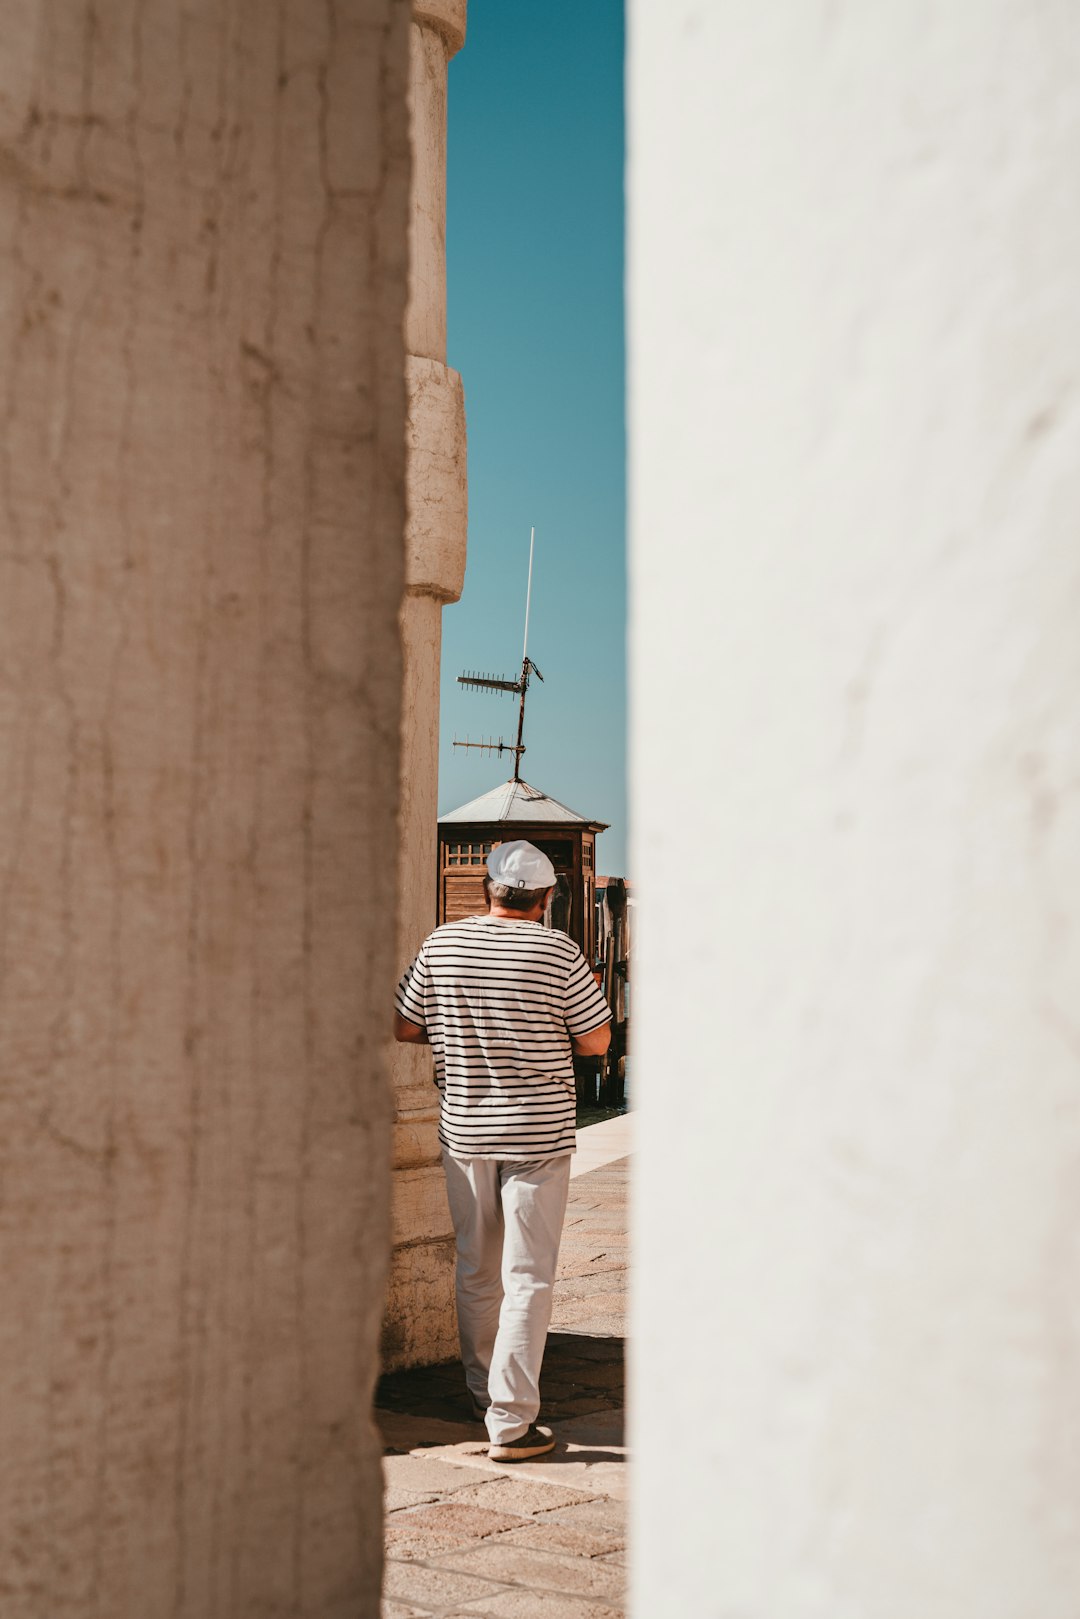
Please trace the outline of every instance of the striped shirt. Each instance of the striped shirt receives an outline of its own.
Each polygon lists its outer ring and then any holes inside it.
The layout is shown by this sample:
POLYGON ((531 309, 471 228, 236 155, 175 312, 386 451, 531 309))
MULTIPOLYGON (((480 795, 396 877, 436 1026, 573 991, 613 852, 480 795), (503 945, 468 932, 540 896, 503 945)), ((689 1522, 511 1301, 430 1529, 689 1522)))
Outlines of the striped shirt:
POLYGON ((609 1022, 612 1014, 577 945, 565 934, 537 923, 480 915, 439 927, 430 935, 397 986, 396 1007, 402 1017, 427 1031, 435 1062, 435 1080, 442 1094, 439 1139, 453 1156, 526 1160, 567 1154, 575 1149, 575 1090, 571 1041, 609 1022))

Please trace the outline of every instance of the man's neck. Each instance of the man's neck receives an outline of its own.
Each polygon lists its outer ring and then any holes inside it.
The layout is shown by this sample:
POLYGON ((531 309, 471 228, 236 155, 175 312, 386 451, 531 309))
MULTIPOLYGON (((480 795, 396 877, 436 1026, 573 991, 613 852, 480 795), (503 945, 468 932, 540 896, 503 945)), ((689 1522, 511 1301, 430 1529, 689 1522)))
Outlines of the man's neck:
POLYGON ((492 918, 522 922, 540 922, 543 916, 544 906, 539 904, 529 911, 525 912, 517 910, 513 910, 492 904, 488 913, 492 918))

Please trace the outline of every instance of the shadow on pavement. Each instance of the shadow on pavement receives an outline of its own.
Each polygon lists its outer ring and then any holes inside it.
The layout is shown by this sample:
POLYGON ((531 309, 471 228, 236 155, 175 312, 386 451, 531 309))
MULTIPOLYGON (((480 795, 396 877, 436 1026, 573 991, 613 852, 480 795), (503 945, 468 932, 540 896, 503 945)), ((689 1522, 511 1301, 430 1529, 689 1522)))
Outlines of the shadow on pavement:
MULTIPOLYGON (((625 1340, 621 1337, 595 1337, 573 1332, 557 1331, 549 1334, 541 1380, 541 1411, 539 1421, 559 1426, 568 1420, 603 1412, 621 1411, 624 1402, 625 1340)), ((445 1431, 434 1425, 451 1424, 469 1429, 481 1442, 484 1437, 483 1425, 472 1421, 460 1359, 434 1366, 387 1373, 378 1384, 375 1397, 376 1419, 381 1412, 434 1420, 431 1439, 416 1438, 413 1446, 446 1444, 445 1431)))

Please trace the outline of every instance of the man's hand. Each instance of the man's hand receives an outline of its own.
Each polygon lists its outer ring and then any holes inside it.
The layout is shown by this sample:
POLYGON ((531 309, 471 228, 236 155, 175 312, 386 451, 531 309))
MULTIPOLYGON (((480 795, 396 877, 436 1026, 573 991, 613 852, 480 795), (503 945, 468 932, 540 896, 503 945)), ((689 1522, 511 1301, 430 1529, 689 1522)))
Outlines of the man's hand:
POLYGON ((578 1056, 601 1056, 609 1049, 611 1035, 611 1023, 608 1022, 582 1036, 571 1036, 572 1051, 578 1056))
POLYGON ((395 1020, 394 1037, 397 1042, 404 1043, 418 1043, 425 1044, 429 1043, 427 1029, 417 1025, 402 1017, 400 1013, 395 1013, 395 1020))

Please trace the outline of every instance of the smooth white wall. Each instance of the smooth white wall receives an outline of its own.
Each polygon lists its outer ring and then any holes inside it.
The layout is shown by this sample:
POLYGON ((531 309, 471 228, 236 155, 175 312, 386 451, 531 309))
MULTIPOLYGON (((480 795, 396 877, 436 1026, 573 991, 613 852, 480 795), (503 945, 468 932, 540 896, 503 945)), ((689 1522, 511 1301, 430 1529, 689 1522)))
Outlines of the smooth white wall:
POLYGON ((640 896, 635 993, 635 1095, 640 1104, 633 1353, 635 1619, 1078 1619, 1080 1603, 1080 27, 1071 8, 1048 0, 840 0, 747 6, 712 0, 629 0, 631 448, 634 876, 640 896))

